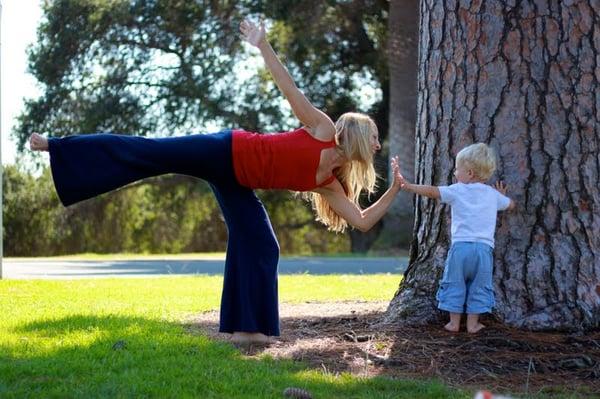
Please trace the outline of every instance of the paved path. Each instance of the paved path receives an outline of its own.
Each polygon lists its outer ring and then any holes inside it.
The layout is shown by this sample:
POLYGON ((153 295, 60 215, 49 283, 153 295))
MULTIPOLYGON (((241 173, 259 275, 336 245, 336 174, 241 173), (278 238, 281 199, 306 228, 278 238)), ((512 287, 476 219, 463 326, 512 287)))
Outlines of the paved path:
MULTIPOLYGON (((169 275, 191 275, 195 274, 222 275, 224 267, 224 260, 220 259, 200 260, 104 260, 100 261, 84 260, 22 260, 4 259, 3 264, 3 279, 61 279, 111 277, 145 277, 169 275)), ((389 273, 402 274, 406 268, 408 259, 395 257, 375 258, 333 258, 311 257, 292 257, 281 259, 279 265, 279 274, 294 274, 305 273, 317 275, 328 274, 360 274, 389 273)))

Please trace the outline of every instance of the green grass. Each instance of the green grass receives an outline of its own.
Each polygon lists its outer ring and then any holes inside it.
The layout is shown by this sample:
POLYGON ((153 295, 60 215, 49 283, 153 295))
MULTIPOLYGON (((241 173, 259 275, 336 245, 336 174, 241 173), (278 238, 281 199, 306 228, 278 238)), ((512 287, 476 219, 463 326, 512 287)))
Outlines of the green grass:
MULTIPOLYGON (((0 284, 0 398, 50 397, 109 398, 152 397, 161 398, 282 398, 285 387, 294 386, 310 389, 315 398, 430 398, 470 397, 463 392, 451 390, 436 382, 396 380, 384 378, 361 378, 346 374, 334 375, 318 370, 312 370, 302 363, 244 356, 232 346, 186 332, 184 320, 197 313, 218 308, 222 277, 171 277, 144 279, 112 279, 55 281, 33 280, 18 281, 2 280, 0 284)), ((389 300, 398 286, 398 275, 338 276, 300 276, 280 276, 280 301, 286 302, 360 300, 389 300)))

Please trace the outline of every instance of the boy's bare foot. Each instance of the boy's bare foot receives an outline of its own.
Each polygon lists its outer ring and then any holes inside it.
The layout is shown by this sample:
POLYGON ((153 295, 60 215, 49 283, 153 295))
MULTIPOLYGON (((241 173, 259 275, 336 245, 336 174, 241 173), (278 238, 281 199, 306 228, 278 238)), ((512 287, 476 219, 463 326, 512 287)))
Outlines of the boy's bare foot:
POLYGON ((274 343, 276 342, 274 339, 261 333, 236 332, 234 332, 231 338, 231 342, 235 344, 246 345, 258 344, 263 345, 274 343))
POLYGON ((449 322, 444 327, 447 331, 454 332, 458 332, 460 328, 460 325, 449 322))
POLYGON ((30 145, 30 149, 34 151, 48 151, 48 140, 44 137, 36 133, 33 133, 30 137, 29 141, 30 145))
POLYGON ((474 334, 479 332, 480 331, 486 326, 480 323, 478 323, 473 326, 467 326, 467 329, 468 333, 474 334))

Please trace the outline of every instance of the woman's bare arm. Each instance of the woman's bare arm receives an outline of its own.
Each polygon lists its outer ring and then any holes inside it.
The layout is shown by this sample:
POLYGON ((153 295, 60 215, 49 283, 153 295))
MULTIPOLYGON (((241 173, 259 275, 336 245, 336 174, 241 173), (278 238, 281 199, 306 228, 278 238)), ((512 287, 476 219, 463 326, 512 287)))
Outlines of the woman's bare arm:
POLYGON ((335 128, 331 119, 324 113, 316 108, 310 102, 298 88, 287 70, 281 62, 266 38, 266 32, 263 24, 258 26, 246 20, 241 23, 240 29, 245 40, 259 49, 266 65, 280 90, 286 98, 290 105, 294 113, 301 123, 313 129, 315 133, 319 132, 321 137, 327 139, 331 139, 335 133, 335 128))
POLYGON ((395 175, 398 170, 397 157, 392 158, 392 168, 394 179, 387 191, 373 204, 369 207, 363 210, 351 201, 345 194, 342 185, 336 180, 326 186, 315 191, 324 197, 335 212, 352 226, 361 231, 365 232, 372 228, 382 217, 388 210, 394 198, 400 189, 400 182, 395 175))

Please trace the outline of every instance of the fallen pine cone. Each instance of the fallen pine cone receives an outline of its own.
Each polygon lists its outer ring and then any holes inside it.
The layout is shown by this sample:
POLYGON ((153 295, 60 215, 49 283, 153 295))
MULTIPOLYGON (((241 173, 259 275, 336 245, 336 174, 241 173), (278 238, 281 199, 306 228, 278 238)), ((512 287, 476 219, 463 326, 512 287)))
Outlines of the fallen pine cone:
POLYGON ((289 387, 285 389, 283 393, 285 397, 296 399, 313 399, 312 395, 306 390, 305 390, 298 388, 293 387, 289 387))

